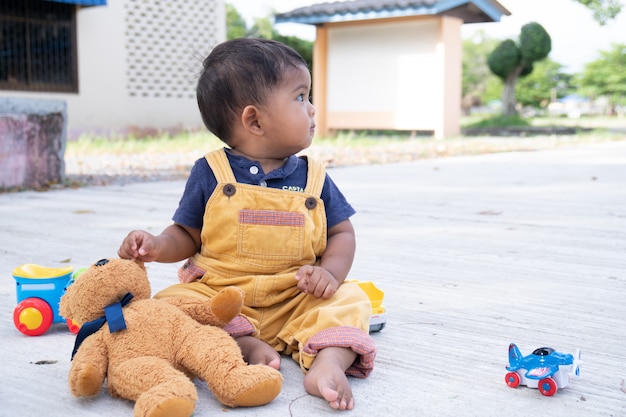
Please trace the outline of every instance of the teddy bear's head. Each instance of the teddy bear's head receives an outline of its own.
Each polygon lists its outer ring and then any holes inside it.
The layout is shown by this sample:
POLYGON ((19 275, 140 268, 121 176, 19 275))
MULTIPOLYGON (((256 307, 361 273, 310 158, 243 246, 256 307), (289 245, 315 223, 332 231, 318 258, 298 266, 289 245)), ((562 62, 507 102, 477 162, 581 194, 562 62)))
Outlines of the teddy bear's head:
POLYGON ((69 286, 61 299, 59 312, 61 316, 73 320, 78 326, 103 316, 104 308, 110 305, 121 301, 127 293, 131 293, 134 300, 150 298, 151 290, 145 266, 134 261, 121 259, 103 259, 89 267, 76 278, 74 283, 69 286))

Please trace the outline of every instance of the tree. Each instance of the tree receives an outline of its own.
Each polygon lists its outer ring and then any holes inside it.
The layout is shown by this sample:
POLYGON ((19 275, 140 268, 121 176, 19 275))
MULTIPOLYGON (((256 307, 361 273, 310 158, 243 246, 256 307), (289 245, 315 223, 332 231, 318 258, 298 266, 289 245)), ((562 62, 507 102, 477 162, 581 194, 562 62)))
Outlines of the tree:
POLYGON ((489 69, 486 60, 487 54, 494 49, 499 42, 499 40, 488 37, 484 31, 478 31, 469 38, 464 40, 462 47, 463 51, 462 70, 462 102, 464 111, 468 112, 471 107, 482 105, 492 100, 500 98, 502 92, 502 88, 498 78, 489 69))
POLYGON ((610 107, 609 112, 615 114, 617 104, 626 105, 626 44, 613 44, 609 51, 600 51, 600 58, 587 64, 584 69, 580 81, 580 87, 582 92, 596 98, 602 96, 608 99, 610 107))
POLYGON ((592 10, 594 18, 600 25, 605 25, 608 21, 613 19, 621 12, 622 8, 620 0, 574 0, 592 10))
POLYGON ((293 36, 286 36, 282 35, 274 29, 272 17, 256 18, 252 27, 248 28, 247 24, 233 5, 226 3, 226 11, 227 39, 231 39, 245 37, 254 37, 277 40, 290 46, 296 50, 305 60, 310 68, 312 68, 313 42, 309 41, 293 36))
POLYGON ((226 18, 227 40, 229 40, 237 38, 246 37, 247 33, 247 26, 246 22, 233 5, 227 3, 225 4, 226 14, 226 18))
POLYGON ((516 102, 515 97, 515 87, 519 78, 529 75, 533 70, 533 64, 547 57, 551 49, 551 38, 542 26, 534 21, 523 26, 517 44, 512 40, 508 39, 501 42, 486 59, 490 70, 504 82, 504 89, 502 95, 502 113, 505 115, 513 115, 517 113, 515 106, 516 102))
POLYGON ((267 16, 262 18, 255 18, 254 24, 250 30, 248 36, 261 38, 268 39, 274 39, 274 34, 278 33, 275 31, 272 19, 270 16, 267 16))
POLYGON ((533 72, 527 76, 519 79, 516 85, 515 95, 517 100, 521 105, 539 108, 547 106, 553 99, 563 97, 571 92, 570 80, 572 76, 561 72, 562 65, 547 58, 536 63, 533 72))

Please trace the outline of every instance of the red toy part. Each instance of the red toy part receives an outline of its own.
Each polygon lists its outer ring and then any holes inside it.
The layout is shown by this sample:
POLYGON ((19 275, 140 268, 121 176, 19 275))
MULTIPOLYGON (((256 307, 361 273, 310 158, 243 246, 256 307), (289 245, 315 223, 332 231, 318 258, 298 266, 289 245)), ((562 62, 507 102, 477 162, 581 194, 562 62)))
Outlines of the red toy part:
POLYGON ((553 379, 549 377, 541 380, 539 382, 537 387, 541 394, 545 396, 550 396, 554 395, 557 391, 558 387, 557 388, 557 384, 554 379, 553 379))
POLYGON ((512 388, 517 388, 520 384, 520 379, 519 375, 515 372, 508 372, 505 377, 505 381, 508 386, 512 388))
POLYGON ((46 332, 50 327, 53 321, 54 313, 47 302, 39 298, 27 298, 19 303, 14 310, 13 318, 16 328, 22 333, 29 336, 39 336, 46 332))
POLYGON ((69 319, 67 319, 66 322, 67 326, 71 332, 72 333, 77 335, 80 329, 80 325, 79 327, 73 320, 69 319))

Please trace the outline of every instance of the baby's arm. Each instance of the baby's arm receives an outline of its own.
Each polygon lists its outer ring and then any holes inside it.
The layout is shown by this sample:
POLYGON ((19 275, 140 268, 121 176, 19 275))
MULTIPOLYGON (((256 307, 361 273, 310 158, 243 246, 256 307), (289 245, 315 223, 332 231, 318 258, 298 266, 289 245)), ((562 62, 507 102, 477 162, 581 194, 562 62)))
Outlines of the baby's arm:
POLYGON ((166 228, 160 235, 155 236, 145 231, 139 230, 131 231, 123 241, 118 251, 118 257, 126 259, 139 260, 145 262, 149 262, 154 261, 167 263, 180 261, 188 258, 192 256, 199 250, 201 241, 200 238, 201 231, 174 223, 166 228))
POLYGON ((317 298, 330 298, 335 292, 341 283, 346 279, 353 262, 355 251, 355 235, 353 227, 349 220, 345 220, 328 230, 327 248, 321 258, 320 265, 316 266, 309 265, 301 267, 296 274, 297 286, 301 291, 311 294, 317 298))

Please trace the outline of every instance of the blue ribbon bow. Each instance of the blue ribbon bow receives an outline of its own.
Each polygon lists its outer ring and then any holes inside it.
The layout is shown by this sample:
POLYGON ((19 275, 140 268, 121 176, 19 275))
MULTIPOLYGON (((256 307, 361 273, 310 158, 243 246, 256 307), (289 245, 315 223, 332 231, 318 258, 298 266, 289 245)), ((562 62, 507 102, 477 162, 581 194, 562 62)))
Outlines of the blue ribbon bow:
POLYGON ((83 324, 77 335, 74 348, 71 357, 72 360, 79 347, 86 338, 96 332, 103 326, 105 322, 108 322, 110 332, 112 333, 126 329, 126 324, 124 319, 122 307, 126 306, 134 296, 130 293, 127 293, 122 299, 121 301, 110 305, 104 308, 105 315, 95 320, 83 324))

